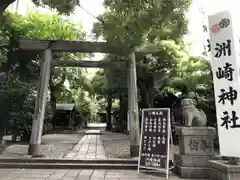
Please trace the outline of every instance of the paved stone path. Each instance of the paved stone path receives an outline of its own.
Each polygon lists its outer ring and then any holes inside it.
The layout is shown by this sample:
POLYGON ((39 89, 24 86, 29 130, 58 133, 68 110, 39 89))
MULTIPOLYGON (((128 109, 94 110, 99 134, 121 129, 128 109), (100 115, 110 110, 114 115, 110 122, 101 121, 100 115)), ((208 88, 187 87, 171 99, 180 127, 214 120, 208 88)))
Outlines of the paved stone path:
MULTIPOLYGON (((64 158, 67 159, 79 159, 83 160, 90 159, 122 159, 122 158, 126 159, 131 158, 130 155, 130 143, 129 136, 124 134, 117 133, 105 132, 103 134, 98 130, 87 130, 86 129, 85 134, 73 148, 74 149, 70 150, 64 158)), ((172 146, 170 152, 170 159, 173 159, 173 153, 177 153, 179 148, 172 146)))
POLYGON ((70 159, 106 159, 105 153, 104 149, 103 144, 100 138, 100 135, 84 135, 78 143, 74 146, 73 150, 68 153, 65 157, 65 158, 70 159))
MULTIPOLYGON (((136 174, 136 170, 107 170, 85 169, 66 169, 62 170, 56 169, 0 169, 0 180, 165 180, 165 174, 163 173, 154 174, 146 173, 141 173, 138 175, 136 174)), ((108 139, 114 142, 118 139, 123 139, 117 136, 120 135, 113 136, 113 134, 107 134, 101 139, 100 135, 95 135, 86 133, 78 142, 73 148, 64 158, 71 159, 107 159, 103 145, 102 139, 108 139)), ((169 180, 181 180, 181 179, 170 173, 169 180)), ((124 142, 123 144, 125 147, 126 145, 124 142)), ((113 151, 117 150, 115 148, 113 151)))
MULTIPOLYGON (((1 180, 165 180, 165 176, 164 174, 160 174, 154 175, 142 173, 138 175, 137 176, 136 171, 132 170, 95 170, 91 169, 75 170, 57 170, 51 169, 53 170, 33 169, 0 169, 1 180)), ((181 180, 181 179, 175 176, 171 175, 170 174, 169 179, 170 180, 181 180)))

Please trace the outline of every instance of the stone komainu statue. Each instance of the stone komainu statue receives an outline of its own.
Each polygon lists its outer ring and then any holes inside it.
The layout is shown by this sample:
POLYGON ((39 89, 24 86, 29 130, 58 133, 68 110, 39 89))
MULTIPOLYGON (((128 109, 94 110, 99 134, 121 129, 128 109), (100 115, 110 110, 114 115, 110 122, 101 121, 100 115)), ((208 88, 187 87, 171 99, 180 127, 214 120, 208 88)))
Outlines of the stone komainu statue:
POLYGON ((181 101, 182 110, 182 114, 183 120, 184 125, 189 126, 207 126, 207 117, 205 113, 201 109, 197 109, 195 105, 194 104, 193 100, 189 98, 186 98, 181 101))

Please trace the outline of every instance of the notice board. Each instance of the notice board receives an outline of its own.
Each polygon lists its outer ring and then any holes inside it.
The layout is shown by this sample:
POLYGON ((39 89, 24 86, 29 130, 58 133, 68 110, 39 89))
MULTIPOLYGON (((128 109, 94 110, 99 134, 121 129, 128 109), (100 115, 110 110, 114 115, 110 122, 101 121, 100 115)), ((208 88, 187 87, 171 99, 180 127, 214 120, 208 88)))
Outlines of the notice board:
POLYGON ((139 152, 138 171, 139 173, 140 168, 147 169, 167 171, 166 172, 168 178, 169 160, 169 156, 170 134, 170 109, 168 108, 162 108, 154 109, 156 108, 152 109, 143 109, 142 112, 142 119, 141 138, 139 152))

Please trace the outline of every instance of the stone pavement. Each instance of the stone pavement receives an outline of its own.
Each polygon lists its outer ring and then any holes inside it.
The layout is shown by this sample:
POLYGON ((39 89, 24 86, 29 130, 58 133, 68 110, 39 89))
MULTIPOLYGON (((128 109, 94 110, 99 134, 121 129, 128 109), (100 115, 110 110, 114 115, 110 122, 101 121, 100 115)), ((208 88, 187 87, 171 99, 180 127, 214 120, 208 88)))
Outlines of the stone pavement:
MULTIPOLYGON (((153 175, 144 173, 140 173, 138 176, 136 173, 136 171, 132 170, 95 170, 91 169, 75 170, 57 170, 51 169, 53 170, 33 169, 0 169, 1 180, 165 180, 165 175, 163 174, 153 175)), ((170 180, 181 180, 181 179, 175 176, 171 175, 170 174, 169 179, 170 180)))
POLYGON ((71 159, 106 159, 105 153, 104 149, 103 144, 100 138, 100 135, 84 135, 80 140, 74 147, 64 158, 71 159))
MULTIPOLYGON (((130 142, 129 135, 119 133, 105 132, 97 134, 97 130, 86 130, 84 135, 73 148, 73 149, 68 152, 64 158, 67 159, 81 160, 92 159, 123 159, 121 158, 127 159, 131 159, 130 154, 130 142)), ((178 151, 178 147, 172 146, 170 150, 170 159, 173 159, 173 153, 177 153, 178 151)))

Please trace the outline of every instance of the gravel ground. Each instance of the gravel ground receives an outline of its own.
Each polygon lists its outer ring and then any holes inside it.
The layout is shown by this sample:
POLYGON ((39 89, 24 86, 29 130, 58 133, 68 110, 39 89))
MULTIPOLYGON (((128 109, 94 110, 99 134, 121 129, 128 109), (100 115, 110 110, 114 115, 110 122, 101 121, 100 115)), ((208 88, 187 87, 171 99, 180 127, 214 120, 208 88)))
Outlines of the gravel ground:
MULTIPOLYGON (((83 135, 81 134, 48 134, 44 136, 43 136, 42 140, 41 151, 45 156, 44 158, 59 158, 63 157, 76 145, 83 135)), ((19 158, 26 157, 27 155, 28 148, 28 144, 14 144, 7 147, 0 156, 0 157, 9 158, 19 158)))
POLYGON ((100 139, 102 140, 105 151, 106 156, 109 158, 130 158, 130 147, 129 136, 125 135, 126 134, 114 133, 108 133, 108 132, 101 135, 100 139))
MULTIPOLYGON (((129 136, 124 134, 116 133, 106 133, 100 136, 103 143, 105 151, 106 154, 108 158, 130 158, 130 143, 129 136)), ((177 153, 179 152, 178 147, 179 146, 172 146, 170 152, 170 159, 173 159, 173 154, 177 153)))

